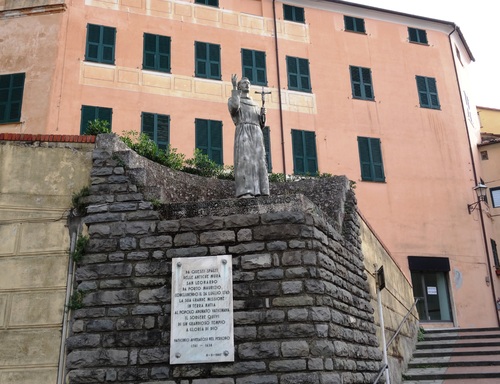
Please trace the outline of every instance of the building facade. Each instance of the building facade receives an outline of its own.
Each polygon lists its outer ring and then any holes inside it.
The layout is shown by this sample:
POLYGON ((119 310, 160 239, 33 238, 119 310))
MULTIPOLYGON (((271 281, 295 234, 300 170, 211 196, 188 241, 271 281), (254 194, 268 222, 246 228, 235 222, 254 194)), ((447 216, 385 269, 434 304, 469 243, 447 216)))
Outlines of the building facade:
POLYGON ((466 206, 476 200, 474 188, 482 179, 477 148, 480 127, 466 69, 474 59, 459 28, 453 23, 340 1, 206 0, 96 0, 39 1, 34 5, 6 0, 0 3, 0 32, 10 37, 1 43, 2 60, 0 78, 3 95, 0 132, 80 134, 89 121, 97 118, 109 121, 113 132, 120 134, 125 131, 144 131, 161 146, 171 145, 189 157, 197 147, 221 164, 232 165, 234 129, 227 107, 232 73, 249 77, 255 101, 260 102, 261 92, 266 91, 268 167, 271 172, 302 174, 326 173, 347 175, 355 184, 360 211, 383 241, 414 286, 421 320, 427 326, 483 327, 499 325, 495 299, 500 296, 493 258, 493 222, 481 208, 470 213, 466 206))

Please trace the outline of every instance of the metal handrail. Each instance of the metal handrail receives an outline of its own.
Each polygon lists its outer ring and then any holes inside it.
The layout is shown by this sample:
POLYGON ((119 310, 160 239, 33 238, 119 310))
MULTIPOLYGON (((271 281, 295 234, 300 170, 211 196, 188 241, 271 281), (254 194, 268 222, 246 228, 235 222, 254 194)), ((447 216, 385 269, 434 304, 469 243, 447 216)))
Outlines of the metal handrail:
POLYGON ((377 376, 374 381, 373 384, 377 384, 378 381, 384 372, 388 367, 387 363, 386 365, 385 363, 380 369, 377 376))
MULTIPOLYGON (((389 346, 394 340, 400 332, 403 326, 413 309, 416 305, 419 300, 419 298, 417 298, 400 323, 395 333, 388 343, 387 342, 386 348, 390 347, 389 346)), ((386 369, 389 369, 388 364, 384 364, 379 370, 378 374, 373 383, 373 384, 377 384, 380 378, 386 369)))
POLYGON ((411 312, 416 305, 420 298, 417 298, 410 309, 409 309, 407 313, 399 325, 395 333, 388 343, 387 344, 387 348, 392 343, 402 329, 403 325, 409 316, 411 312))

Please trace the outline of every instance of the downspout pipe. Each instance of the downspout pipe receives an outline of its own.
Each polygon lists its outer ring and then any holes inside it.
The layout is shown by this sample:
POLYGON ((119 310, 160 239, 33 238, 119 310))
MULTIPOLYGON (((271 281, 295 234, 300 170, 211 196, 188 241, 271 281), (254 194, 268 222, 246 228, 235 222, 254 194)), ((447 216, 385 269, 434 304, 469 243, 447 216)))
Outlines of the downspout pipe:
MULTIPOLYGON (((463 92, 461 88, 458 73, 456 60, 453 51, 453 47, 451 39, 451 35, 455 32, 460 33, 455 24, 453 30, 448 35, 451 54, 453 60, 455 73, 457 81, 458 88, 460 92, 460 97, 465 128, 469 146, 469 152, 473 173, 474 181, 475 185, 478 185, 478 177, 474 157, 471 140, 468 128, 467 119, 464 109, 465 102, 464 104, 463 92)), ((484 219, 484 215, 480 200, 478 203, 479 209, 478 208, 480 220, 482 235, 488 267, 488 273, 491 284, 490 283, 497 321, 498 326, 500 327, 500 317, 498 311, 496 308, 496 297, 489 250, 484 219)))
POLYGON ((279 60, 279 49, 278 36, 277 25, 276 6, 276 2, 277 1, 273 0, 272 4, 273 8, 274 37, 275 39, 275 52, 276 58, 277 78, 278 92, 279 108, 280 124, 281 140, 282 159, 283 169, 283 173, 285 176, 285 182, 287 173, 286 168, 285 143, 284 135, 283 114, 282 102, 281 87, 281 80, 279 60))
POLYGON ((57 384, 65 384, 65 369, 66 341, 69 329, 69 310, 68 305, 73 289, 73 278, 75 266, 73 260, 72 255, 75 249, 77 238, 81 230, 81 223, 82 221, 80 216, 74 215, 74 210, 71 209, 68 219, 68 227, 70 238, 70 248, 67 279, 65 301, 65 305, 62 324, 62 328, 57 377, 57 384))

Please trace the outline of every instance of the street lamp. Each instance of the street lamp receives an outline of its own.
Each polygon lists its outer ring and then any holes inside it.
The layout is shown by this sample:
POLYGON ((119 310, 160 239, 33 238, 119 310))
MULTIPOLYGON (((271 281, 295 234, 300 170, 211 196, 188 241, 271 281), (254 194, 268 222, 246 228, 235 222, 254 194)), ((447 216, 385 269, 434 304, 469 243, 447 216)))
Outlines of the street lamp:
POLYGON ((479 205, 481 201, 485 201, 486 199, 486 194, 487 186, 481 183, 478 184, 478 185, 473 188, 476 193, 477 197, 477 201, 475 203, 469 204, 467 205, 469 214, 471 214, 479 205))

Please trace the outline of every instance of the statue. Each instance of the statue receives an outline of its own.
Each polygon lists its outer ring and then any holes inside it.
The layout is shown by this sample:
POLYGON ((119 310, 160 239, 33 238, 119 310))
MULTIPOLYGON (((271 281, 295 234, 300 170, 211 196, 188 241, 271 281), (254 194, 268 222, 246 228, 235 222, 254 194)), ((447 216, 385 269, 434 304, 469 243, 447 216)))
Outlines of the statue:
MULTIPOLYGON (((265 125, 266 110, 263 103, 262 108, 258 107, 249 96, 250 86, 250 81, 245 76, 237 83, 237 75, 232 75, 231 79, 233 87, 232 94, 228 101, 228 107, 233 121, 236 127, 234 147, 234 169, 236 189, 236 197, 241 198, 245 198, 254 197, 262 195, 269 195, 269 185, 262 130, 265 125)), ((264 98, 264 91, 261 96, 264 98)))

